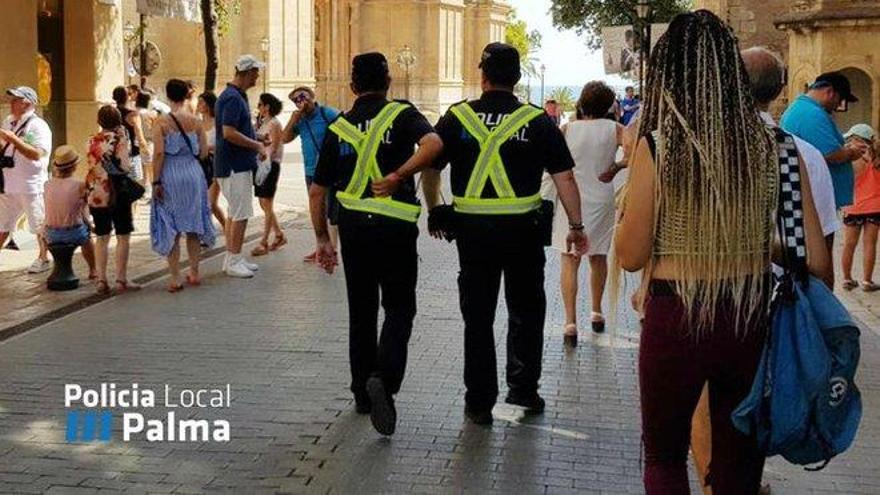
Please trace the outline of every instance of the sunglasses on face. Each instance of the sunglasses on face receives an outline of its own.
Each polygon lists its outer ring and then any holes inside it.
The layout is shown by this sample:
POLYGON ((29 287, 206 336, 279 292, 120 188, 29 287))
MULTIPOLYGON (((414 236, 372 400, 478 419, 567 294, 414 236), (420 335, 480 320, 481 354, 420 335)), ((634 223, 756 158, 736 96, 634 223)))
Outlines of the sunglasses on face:
POLYGON ((294 95, 293 100, 294 103, 301 103, 309 100, 309 95, 306 93, 298 93, 300 94, 294 95))

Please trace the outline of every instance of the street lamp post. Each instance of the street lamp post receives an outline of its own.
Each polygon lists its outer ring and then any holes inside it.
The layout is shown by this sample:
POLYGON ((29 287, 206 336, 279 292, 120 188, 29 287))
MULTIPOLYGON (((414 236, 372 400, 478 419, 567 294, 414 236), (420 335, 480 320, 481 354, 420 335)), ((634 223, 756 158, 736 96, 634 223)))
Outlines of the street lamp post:
POLYGON ((263 80, 262 85, 263 89, 263 93, 265 93, 267 88, 267 81, 269 73, 268 53, 269 49, 270 41, 267 37, 263 37, 260 41, 260 49, 262 53, 263 62, 266 63, 264 73, 262 78, 263 80))
POLYGON ((639 77, 639 90, 640 94, 644 94, 643 86, 647 64, 647 59, 650 54, 651 32, 651 22, 652 6, 650 0, 639 0, 636 6, 636 15, 638 19, 640 38, 639 77))
POLYGON ((131 75, 129 67, 129 64, 133 64, 132 59, 131 61, 132 56, 131 43, 137 38, 137 28, 129 21, 127 21, 124 26, 123 31, 123 38, 126 48, 126 55, 125 66, 126 78, 129 84, 131 83, 131 75))
POLYGON ((408 45, 404 45, 397 56, 397 64, 404 70, 405 80, 405 99, 410 100, 410 77, 411 69, 415 66, 416 58, 411 49, 408 45))
POLYGON ((546 66, 542 63, 540 67, 541 87, 540 93, 541 97, 540 105, 544 105, 545 89, 545 78, 546 66))

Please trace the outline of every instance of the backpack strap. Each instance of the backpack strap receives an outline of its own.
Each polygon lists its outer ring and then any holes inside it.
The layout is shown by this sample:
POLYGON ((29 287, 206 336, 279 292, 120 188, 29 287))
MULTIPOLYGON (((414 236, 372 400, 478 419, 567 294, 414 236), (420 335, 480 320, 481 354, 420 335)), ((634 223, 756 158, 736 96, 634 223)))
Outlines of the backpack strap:
POLYGON ((798 151, 793 137, 778 127, 773 129, 775 134, 778 145, 779 180, 779 200, 777 214, 777 222, 783 249, 784 269, 798 280, 805 283, 809 279, 806 260, 806 243, 803 208, 802 183, 800 176, 799 157, 798 151))

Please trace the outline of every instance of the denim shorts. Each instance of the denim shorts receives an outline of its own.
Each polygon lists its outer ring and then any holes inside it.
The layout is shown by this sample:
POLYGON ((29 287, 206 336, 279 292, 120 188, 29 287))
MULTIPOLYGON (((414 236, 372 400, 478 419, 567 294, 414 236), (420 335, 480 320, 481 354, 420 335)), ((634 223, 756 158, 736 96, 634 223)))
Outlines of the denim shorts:
POLYGON ((83 224, 73 226, 58 228, 51 228, 47 227, 46 232, 46 239, 48 244, 72 244, 78 246, 84 244, 89 238, 89 232, 87 227, 83 224))

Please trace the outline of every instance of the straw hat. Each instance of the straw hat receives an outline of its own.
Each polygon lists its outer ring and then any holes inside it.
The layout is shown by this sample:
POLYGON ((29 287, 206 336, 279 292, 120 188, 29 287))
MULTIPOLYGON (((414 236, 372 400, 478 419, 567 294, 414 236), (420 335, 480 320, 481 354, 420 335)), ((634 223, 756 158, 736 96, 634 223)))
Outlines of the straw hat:
POLYGON ((77 165, 81 158, 77 151, 71 146, 66 144, 60 146, 55 150, 53 164, 54 167, 59 170, 67 170, 77 165))

